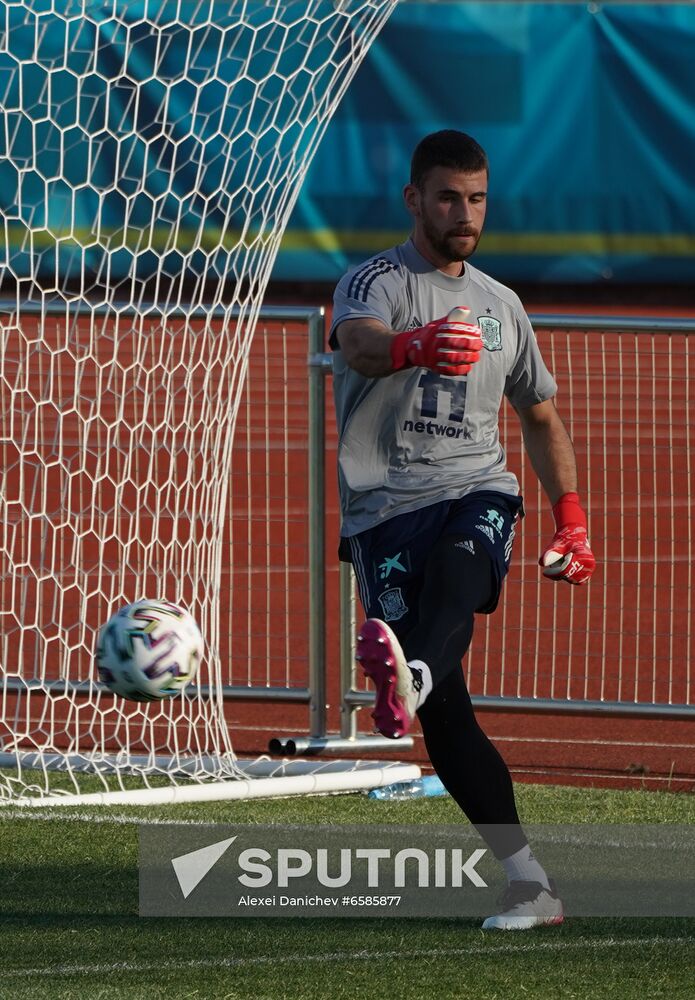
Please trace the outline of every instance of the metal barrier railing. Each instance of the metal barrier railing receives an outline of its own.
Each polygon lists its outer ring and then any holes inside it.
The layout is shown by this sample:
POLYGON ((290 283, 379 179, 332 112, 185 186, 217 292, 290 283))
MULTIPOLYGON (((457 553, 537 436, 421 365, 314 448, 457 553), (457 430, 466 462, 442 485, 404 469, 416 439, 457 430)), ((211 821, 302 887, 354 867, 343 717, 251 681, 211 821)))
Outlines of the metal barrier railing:
MULTIPOLYGON (((325 702, 327 689, 326 628, 326 552, 325 535, 326 513, 325 491, 326 479, 326 429, 325 425, 326 377, 332 370, 331 354, 325 352, 325 333, 322 309, 319 318, 312 315, 308 328, 309 483, 308 487, 310 535, 310 610, 311 632, 310 655, 310 735, 277 737, 269 741, 270 753, 291 755, 330 752, 344 753, 381 750, 408 749, 413 745, 412 737, 403 738, 395 745, 393 741, 378 735, 358 733, 356 715, 345 696, 354 686, 354 595, 350 567, 340 563, 340 704, 341 720, 339 736, 328 734, 325 702), (343 612, 345 601, 351 609, 348 627, 343 612)), ((364 705, 373 704, 374 697, 365 692, 364 705)))
MULTIPOLYGON (((558 679, 545 665, 544 656, 565 654, 551 647, 549 652, 536 646, 531 670, 504 673, 504 664, 489 665, 492 658, 519 660, 517 649, 499 648, 499 629, 494 619, 483 622, 483 648, 477 641, 467 657, 467 674, 475 708, 521 712, 588 713, 679 718, 695 717, 695 681, 690 633, 686 633, 693 611, 692 564, 694 556, 690 517, 687 513, 675 571, 670 557, 676 540, 662 538, 663 561, 684 605, 671 612, 670 622, 655 622, 651 609, 659 604, 659 594, 643 581, 638 595, 628 573, 611 562, 586 589, 591 613, 577 612, 581 597, 545 581, 544 603, 551 623, 565 615, 568 638, 574 606, 574 626, 578 629, 577 670, 558 679), (623 661, 629 660, 640 627, 648 638, 654 624, 662 631, 671 629, 671 662, 666 666, 659 662, 651 671, 634 653, 634 670, 612 658, 619 646, 623 661), (641 615, 628 643, 614 634, 611 648, 602 637, 603 652, 599 666, 591 649, 591 631, 578 631, 597 621, 604 631, 616 632, 610 619, 620 599, 641 615), (628 688, 636 693, 632 701, 624 697, 628 688), (489 648, 493 632, 497 643, 492 653, 489 648)), ((559 366, 564 383, 560 411, 567 417, 574 439, 589 440, 578 424, 592 422, 590 409, 573 396, 571 355, 552 342, 554 333, 565 339, 573 334, 592 339, 591 345, 579 344, 579 369, 589 358, 588 371, 580 374, 578 393, 592 392, 591 364, 601 378, 597 395, 603 414, 611 373, 605 357, 617 357, 614 390, 624 400, 645 392, 643 383, 651 381, 655 395, 663 388, 654 377, 669 382, 668 406, 662 409, 662 421, 682 429, 678 452, 671 457, 672 472, 680 461, 690 471, 692 409, 689 394, 687 336, 695 334, 695 320, 535 315, 531 319, 551 370, 559 366), (647 362, 639 366, 640 350, 633 338, 651 334, 661 342, 646 349, 647 362), (615 340, 622 334, 631 339, 621 360, 615 340), (661 352, 661 361, 652 361, 652 353, 661 352), (679 384, 682 391, 674 393, 672 384, 679 384)), ((341 738, 357 737, 357 709, 373 704, 372 693, 356 686, 352 658, 354 646, 355 590, 351 566, 341 563, 341 738)), ((536 562, 542 539, 551 523, 539 524, 547 504, 532 473, 522 467, 522 493, 536 494, 537 530, 525 523, 526 548, 535 548, 523 562, 516 579, 507 581, 505 603, 533 601, 536 587, 543 586, 536 562)), ((599 541, 601 524, 607 537, 614 522, 620 532, 623 557, 631 563, 643 557, 619 511, 610 506, 616 498, 596 481, 610 475, 610 458, 604 470, 594 469, 588 496, 592 542, 599 541)), ((605 458, 607 437, 613 432, 618 443, 626 428, 616 426, 627 409, 621 404, 601 429, 601 441, 589 446, 588 468, 579 472, 590 477, 592 449, 605 458)), ((521 645, 524 629, 530 633, 540 628, 538 606, 534 604, 530 624, 511 623, 512 643, 521 645)), ((674 524, 673 505, 663 522, 649 513, 649 527, 674 524)), ((641 446, 643 434, 636 421, 636 447, 641 446)), ((646 510, 646 497, 636 497, 635 505, 646 510)), ((674 497, 674 483, 670 482, 665 492, 674 497)), ((520 444, 513 457, 522 464, 520 444)))

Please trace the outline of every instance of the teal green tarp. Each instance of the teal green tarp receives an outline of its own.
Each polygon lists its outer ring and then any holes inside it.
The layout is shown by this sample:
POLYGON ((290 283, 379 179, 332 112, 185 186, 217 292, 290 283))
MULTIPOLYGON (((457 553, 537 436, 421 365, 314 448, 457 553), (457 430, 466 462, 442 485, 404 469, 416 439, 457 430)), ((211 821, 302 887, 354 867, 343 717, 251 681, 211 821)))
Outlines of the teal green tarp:
POLYGON ((320 146, 294 214, 275 271, 275 277, 334 279, 349 265, 400 237, 410 223, 400 200, 412 149, 422 134, 441 128, 459 128, 474 135, 487 150, 492 164, 488 220, 475 263, 503 280, 695 282, 695 8, 677 4, 540 4, 486 3, 401 3, 371 49, 320 146))
MULTIPOLYGON (((695 6, 680 4, 488 3, 400 3, 373 46, 323 139, 295 209, 274 272, 275 279, 333 281, 351 264, 405 237, 409 222, 400 198, 412 148, 425 132, 453 126, 473 133, 489 152, 492 173, 487 229, 475 262, 502 280, 695 282, 695 6)), ((252 163, 287 157, 294 132, 263 128, 264 115, 283 118, 283 86, 274 75, 257 98, 246 76, 251 48, 256 76, 286 69, 275 53, 280 41, 267 4, 247 4, 249 24, 234 42, 220 31, 232 8, 218 0, 213 21, 200 13, 206 5, 187 4, 201 19, 200 45, 191 43, 191 25, 181 23, 179 0, 149 6, 163 26, 157 44, 136 2, 118 8, 133 14, 128 31, 110 17, 111 4, 93 4, 89 18, 78 16, 82 1, 66 0, 59 17, 48 2, 19 4, 0 3, 0 277, 74 281, 87 270, 112 282, 161 271, 172 276, 187 267, 200 275, 203 254, 187 252, 201 233, 200 219, 207 212, 206 242, 214 242, 231 205, 231 231, 254 234, 271 218, 283 186, 265 183, 252 163), (248 171, 258 178, 255 201, 244 188, 248 171), (232 160, 227 158, 227 136, 237 135, 232 160), (191 80, 179 80, 186 62, 191 80), (148 79, 156 62, 160 80, 148 79), (220 81, 208 80, 214 65, 220 81)), ((320 43, 305 73, 289 85, 309 94, 323 57, 320 43)), ((213 269, 226 272, 235 249, 225 244, 214 252, 213 269)))

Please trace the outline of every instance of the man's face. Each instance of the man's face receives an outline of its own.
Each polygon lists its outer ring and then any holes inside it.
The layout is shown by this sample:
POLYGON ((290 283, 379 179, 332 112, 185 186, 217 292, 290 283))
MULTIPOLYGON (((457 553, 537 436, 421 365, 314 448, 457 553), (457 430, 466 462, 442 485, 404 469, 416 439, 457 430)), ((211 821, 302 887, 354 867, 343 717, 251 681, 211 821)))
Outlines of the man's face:
POLYGON ((414 241, 418 250, 439 269, 464 261, 474 253, 482 231, 486 210, 487 172, 465 173, 451 168, 435 167, 426 175, 422 189, 410 184, 405 187, 404 195, 407 207, 414 219, 414 241))

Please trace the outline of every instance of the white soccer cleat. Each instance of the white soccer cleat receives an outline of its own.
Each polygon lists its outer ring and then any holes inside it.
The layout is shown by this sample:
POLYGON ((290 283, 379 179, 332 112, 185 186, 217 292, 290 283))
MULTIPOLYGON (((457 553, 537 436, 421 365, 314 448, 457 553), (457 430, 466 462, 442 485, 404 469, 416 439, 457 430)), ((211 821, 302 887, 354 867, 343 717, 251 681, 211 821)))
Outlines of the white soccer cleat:
POLYGON ((399 641, 389 626, 379 619, 367 619, 361 628, 357 639, 356 658, 361 664, 365 675, 374 681, 376 689, 376 701, 373 716, 377 728, 386 738, 398 739, 409 731, 417 709, 419 693, 422 687, 421 671, 409 668, 399 641))
POLYGON ((538 881, 512 881, 499 900, 501 912, 486 919, 482 925, 482 929, 515 930, 526 930, 541 926, 560 925, 564 919, 562 903, 557 894, 553 880, 549 878, 550 890, 545 889, 538 881))

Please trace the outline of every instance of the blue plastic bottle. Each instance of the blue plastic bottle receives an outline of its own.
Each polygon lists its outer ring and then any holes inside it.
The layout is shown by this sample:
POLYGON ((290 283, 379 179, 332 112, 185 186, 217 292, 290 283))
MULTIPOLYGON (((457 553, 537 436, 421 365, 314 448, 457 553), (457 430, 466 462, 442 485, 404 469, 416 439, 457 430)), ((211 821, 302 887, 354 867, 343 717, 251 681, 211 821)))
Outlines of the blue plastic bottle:
POLYGON ((368 798, 384 800, 405 800, 426 797, 435 797, 444 796, 448 793, 437 775, 428 775, 411 781, 401 782, 373 789, 368 794, 368 798))

